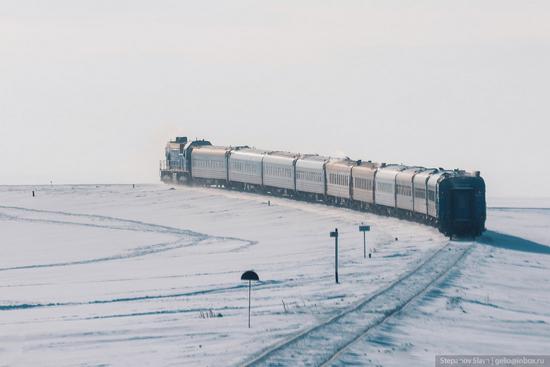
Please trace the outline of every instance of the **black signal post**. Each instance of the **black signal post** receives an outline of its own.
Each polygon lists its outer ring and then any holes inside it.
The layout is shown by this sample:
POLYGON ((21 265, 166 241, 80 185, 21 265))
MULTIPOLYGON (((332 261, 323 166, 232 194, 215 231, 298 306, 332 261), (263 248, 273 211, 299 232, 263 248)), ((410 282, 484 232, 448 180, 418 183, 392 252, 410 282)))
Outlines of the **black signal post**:
POLYGON ((338 230, 336 227, 335 230, 330 232, 330 236, 331 238, 335 238, 335 281, 338 285, 339 281, 338 276, 338 230))
POLYGON ((259 281, 259 277, 257 273, 251 270, 244 272, 241 276, 241 280, 248 280, 249 289, 248 296, 249 300, 248 307, 248 328, 252 327, 251 326, 250 318, 251 312, 251 282, 252 280, 257 281, 259 281))

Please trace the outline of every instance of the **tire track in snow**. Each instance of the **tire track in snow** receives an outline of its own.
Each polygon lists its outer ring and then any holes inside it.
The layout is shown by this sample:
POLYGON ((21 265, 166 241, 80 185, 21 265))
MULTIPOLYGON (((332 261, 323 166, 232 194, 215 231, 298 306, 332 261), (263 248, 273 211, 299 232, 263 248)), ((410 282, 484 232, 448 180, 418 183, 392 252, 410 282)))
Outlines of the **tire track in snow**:
MULTIPOLYGON (((0 305, 0 311, 7 311, 22 310, 34 308, 43 308, 69 306, 75 306, 92 305, 128 302, 146 301, 163 299, 189 297, 233 291, 249 288, 247 284, 238 284, 233 286, 212 288, 192 291, 176 293, 153 295, 147 295, 131 297, 123 297, 111 299, 95 300, 83 302, 69 302, 35 303, 26 303, 18 304, 0 305)), ((263 281, 254 287, 258 289, 282 283, 283 281, 271 280, 269 281, 263 281)), ((124 314, 122 315, 113 315, 85 318, 88 319, 133 316, 136 314, 124 314)), ((150 314, 156 314, 154 312, 150 314)))
POLYGON ((13 206, 4 206, 0 205, 0 209, 4 209, 40 214, 51 214, 69 217, 82 218, 119 223, 119 226, 111 225, 77 222, 41 219, 24 218, 23 217, 4 214, 2 215, 8 218, 32 221, 43 221, 47 223, 80 225, 100 228, 135 231, 174 234, 201 237, 216 237, 201 233, 167 226, 148 223, 140 221, 100 215, 85 214, 60 211, 43 210, 28 208, 13 206))
POLYGON ((227 251, 234 252, 240 251, 256 244, 258 242, 233 237, 217 236, 213 236, 193 231, 139 221, 107 216, 75 213, 60 211, 43 210, 12 206, 4 206, 0 205, 0 209, 16 211, 27 213, 46 214, 70 217, 82 218, 104 222, 109 222, 112 224, 103 224, 61 220, 56 219, 31 218, 10 214, 0 213, 0 220, 24 221, 29 222, 91 227, 95 228, 115 230, 123 230, 154 233, 171 234, 180 237, 174 241, 138 247, 123 253, 103 257, 71 261, 53 263, 24 265, 11 267, 0 268, 0 272, 4 271, 55 267, 88 264, 139 257, 177 249, 197 245, 206 240, 243 242, 243 244, 227 251))
POLYGON ((187 238, 182 240, 178 240, 166 243, 162 243, 146 246, 134 248, 124 253, 117 254, 110 256, 80 260, 43 264, 23 265, 19 266, 0 268, 0 271, 20 270, 45 268, 66 266, 91 264, 95 263, 133 258, 159 253, 199 244, 202 241, 194 241, 190 242, 187 238))
POLYGON ((247 366, 276 366, 291 365, 322 366, 332 361, 343 350, 374 327, 379 325, 399 311, 443 276, 470 252, 472 245, 450 243, 431 256, 415 269, 400 278, 388 287, 363 300, 351 308, 324 322, 300 333, 254 356, 243 364, 247 366))

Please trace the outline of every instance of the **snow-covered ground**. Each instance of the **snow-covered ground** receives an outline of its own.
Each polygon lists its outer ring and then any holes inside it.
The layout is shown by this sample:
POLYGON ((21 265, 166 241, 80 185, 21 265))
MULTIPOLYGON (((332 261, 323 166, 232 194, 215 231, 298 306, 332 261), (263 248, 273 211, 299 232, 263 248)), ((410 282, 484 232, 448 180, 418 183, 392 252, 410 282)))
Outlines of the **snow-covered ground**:
POLYGON ((0 226, 3 254, 0 260, 0 365, 26 365, 38 362, 42 365, 109 364, 214 365, 237 364, 249 355, 331 316, 365 296, 387 285, 447 242, 434 228, 332 207, 273 198, 269 207, 264 196, 220 190, 159 185, 143 186, 92 186, 40 187, 33 199, 30 187, 1 187, 0 192, 0 226), (247 288, 239 276, 246 269, 255 269, 263 280, 253 287, 252 329, 247 328, 247 288), (328 234, 335 226, 340 230, 340 285, 333 283, 334 245, 328 234), (372 260, 363 259, 362 237, 357 227, 363 220, 373 226, 367 242, 377 250, 372 260))
MULTIPOLYGON (((0 267, 0 365, 238 365, 276 343, 280 343, 305 330, 330 319, 410 272, 449 242, 431 227, 322 205, 222 190, 161 185, 116 186, 40 186, 34 199, 30 187, 0 186, 0 227, 2 252, 0 267), (240 279, 242 271, 256 269, 261 279, 252 290, 252 329, 247 328, 248 289, 240 279), (334 244, 328 233, 336 227, 340 230, 340 284, 334 284, 334 244), (372 225, 367 243, 376 250, 372 259, 363 259, 362 237, 357 228, 362 221, 372 225)), ((506 232, 529 240, 489 232, 440 282, 344 350, 333 363, 397 365, 410 358, 433 365, 435 353, 501 353, 506 352, 543 353, 550 342, 550 295, 550 256, 543 254, 550 244, 548 211, 498 209, 489 211, 488 229, 506 232), (523 223, 534 226, 523 232, 523 223)))
POLYGON ((448 275, 399 313, 368 333, 348 348, 331 364, 336 366, 352 364, 379 366, 402 366, 405 360, 410 365, 434 365, 435 355, 448 354, 540 354, 550 354, 550 209, 488 209, 488 230, 461 264, 452 269, 448 275))

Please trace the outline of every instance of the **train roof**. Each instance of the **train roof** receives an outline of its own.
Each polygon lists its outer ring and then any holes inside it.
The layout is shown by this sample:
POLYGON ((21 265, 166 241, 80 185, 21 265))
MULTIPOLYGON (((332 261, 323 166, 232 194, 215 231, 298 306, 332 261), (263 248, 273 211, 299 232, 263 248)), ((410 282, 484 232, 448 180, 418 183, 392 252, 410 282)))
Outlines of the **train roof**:
POLYGON ((370 161, 366 161, 358 160, 357 163, 356 167, 360 167, 372 169, 376 169, 376 168, 380 167, 380 164, 375 162, 370 161))
POLYGON ((297 158, 301 156, 299 153, 290 152, 286 151, 272 151, 267 154, 270 156, 275 156, 293 158, 297 158))
POLYGON ((231 148, 225 146, 207 145, 201 145, 203 146, 199 146, 193 147, 193 150, 222 150, 227 151, 231 148))
POLYGON ((300 160, 320 161, 324 161, 322 162, 329 161, 330 157, 318 155, 319 154, 305 154, 300 157, 300 160))
POLYGON ((326 162, 327 162, 331 159, 328 157, 322 156, 314 154, 309 154, 300 157, 296 163, 296 168, 302 168, 318 170, 323 168, 326 162))
POLYGON ((247 160, 256 161, 260 161, 270 152, 268 151, 251 148, 245 147, 247 148, 240 148, 231 150, 231 153, 230 157, 233 158, 237 159, 239 158, 247 160))
POLYGON ((356 165, 357 165, 357 161, 351 160, 351 159, 347 157, 345 158, 336 158, 330 159, 327 163, 327 165, 336 166, 341 166, 352 167, 356 165))
POLYGON ((390 171, 402 171, 410 167, 404 165, 398 164, 388 164, 382 163, 379 168, 379 170, 390 171))

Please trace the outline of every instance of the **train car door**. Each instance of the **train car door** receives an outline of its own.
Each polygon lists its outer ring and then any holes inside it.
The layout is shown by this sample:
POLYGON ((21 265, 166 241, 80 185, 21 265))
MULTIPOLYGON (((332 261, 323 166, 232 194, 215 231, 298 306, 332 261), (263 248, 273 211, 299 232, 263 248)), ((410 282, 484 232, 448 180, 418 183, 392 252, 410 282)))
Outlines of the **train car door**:
POLYGON ((451 203, 452 219, 455 229, 459 231, 466 231, 468 226, 472 225, 473 213, 473 202, 474 194, 473 189, 469 188, 460 189, 456 188, 451 190, 451 203))

